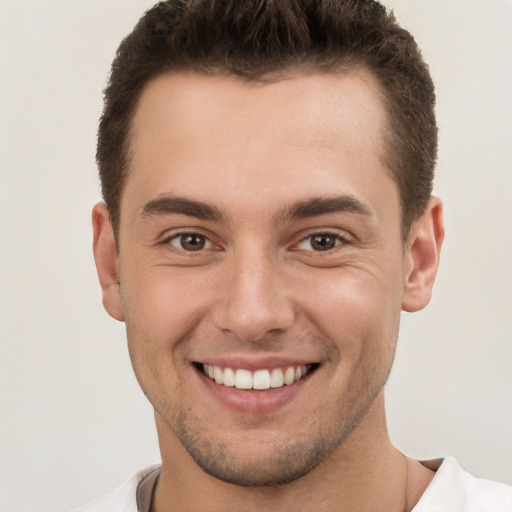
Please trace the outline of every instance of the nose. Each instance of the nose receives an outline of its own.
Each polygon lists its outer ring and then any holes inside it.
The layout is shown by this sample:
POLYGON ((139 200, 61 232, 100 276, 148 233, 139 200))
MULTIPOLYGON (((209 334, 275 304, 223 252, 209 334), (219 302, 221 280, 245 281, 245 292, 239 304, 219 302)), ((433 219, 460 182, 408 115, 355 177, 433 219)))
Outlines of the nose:
POLYGON ((229 332, 234 334, 242 341, 254 342, 260 340, 270 333, 274 334, 285 331, 293 325, 295 318, 295 314, 292 298, 289 293, 278 262, 262 252, 248 251, 232 257, 223 270, 221 290, 219 290, 219 300, 214 308, 213 315, 215 326, 224 332, 229 332))

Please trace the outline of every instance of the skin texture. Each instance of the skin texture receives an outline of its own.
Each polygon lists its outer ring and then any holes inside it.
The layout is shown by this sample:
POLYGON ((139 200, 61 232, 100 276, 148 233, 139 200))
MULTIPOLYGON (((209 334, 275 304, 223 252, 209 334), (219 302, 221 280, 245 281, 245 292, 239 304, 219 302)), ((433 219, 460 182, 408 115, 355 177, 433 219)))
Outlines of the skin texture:
MULTIPOLYGON (((126 323, 130 355, 139 383, 154 407, 163 463, 155 504, 156 511, 171 505, 181 510, 223 510, 275 510, 283 506, 314 510, 405 510, 408 481, 403 457, 391 446, 386 431, 383 391, 394 357, 401 310, 417 311, 429 302, 443 236, 441 201, 432 198, 425 213, 412 227, 408 241, 402 241, 398 190, 384 159, 383 131, 387 126, 379 89, 370 74, 360 70, 340 75, 294 75, 282 81, 264 85, 246 83, 231 77, 205 77, 190 73, 161 76, 149 83, 142 95, 132 126, 132 161, 121 203, 119 251, 115 245, 104 204, 96 205, 93 214, 95 256, 108 314, 126 323), (275 392, 221 389, 202 375, 197 363, 252 369, 312 363, 315 369, 303 381, 275 392), (327 250, 318 250, 315 236, 328 234, 335 243, 327 250), (183 236, 193 234, 201 250, 190 251, 183 236)), ((422 468, 413 467, 410 481, 429 482, 422 468)), ((424 486, 416 484, 408 505, 419 497, 424 486)))

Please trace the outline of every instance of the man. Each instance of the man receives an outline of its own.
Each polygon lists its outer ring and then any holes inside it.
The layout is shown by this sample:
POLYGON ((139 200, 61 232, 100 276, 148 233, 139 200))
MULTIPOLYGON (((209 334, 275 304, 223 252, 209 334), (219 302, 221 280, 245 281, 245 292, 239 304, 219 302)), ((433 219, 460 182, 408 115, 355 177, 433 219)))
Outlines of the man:
POLYGON ((512 510, 511 488, 471 477, 451 459, 418 463, 395 450, 387 434, 383 390, 393 362, 401 310, 418 311, 429 303, 444 234, 441 201, 431 195, 437 143, 433 83, 413 39, 378 2, 367 0, 326 1, 286 0, 170 0, 150 9, 122 44, 114 62, 99 131, 98 158, 104 201, 93 210, 94 251, 106 311, 126 324, 130 356, 141 387, 154 407, 163 465, 142 470, 114 493, 85 507, 82 511, 274 511, 451 511, 512 510))

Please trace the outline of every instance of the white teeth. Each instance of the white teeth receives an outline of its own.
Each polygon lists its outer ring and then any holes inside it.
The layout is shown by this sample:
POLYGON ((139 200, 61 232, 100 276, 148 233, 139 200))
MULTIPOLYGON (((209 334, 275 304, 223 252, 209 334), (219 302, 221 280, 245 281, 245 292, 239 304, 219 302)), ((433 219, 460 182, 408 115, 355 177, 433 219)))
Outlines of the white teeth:
POLYGON ((223 378, 224 382, 222 383, 226 386, 231 387, 235 386, 235 375, 234 371, 230 368, 226 368, 224 371, 223 378))
POLYGON ((284 375, 284 384, 289 385, 291 385, 294 381, 295 375, 295 371, 293 367, 288 367, 284 375))
POLYGON ((304 377, 308 373, 310 366, 303 365, 296 367, 289 366, 283 374, 282 368, 275 368, 271 370, 265 369, 256 370, 253 375, 250 370, 242 369, 237 369, 236 371, 231 368, 224 368, 217 366, 203 364, 204 373, 218 384, 245 390, 255 389, 258 390, 265 390, 271 388, 278 388, 284 385, 290 385, 304 377))
POLYGON ((269 389, 271 385, 271 378, 269 370, 259 370, 254 373, 253 379, 253 383, 252 388, 262 390, 265 389, 269 389))
POLYGON ((275 388, 282 387, 284 383, 283 377, 283 373, 281 369, 277 368, 272 371, 271 378, 270 387, 275 388))
POLYGON ((308 370, 306 366, 305 365, 301 365, 303 366, 298 367, 295 373, 294 380, 295 382, 299 380, 306 374, 308 370))
POLYGON ((218 367, 214 367, 214 379, 217 384, 223 384, 223 373, 222 369, 218 367))
POLYGON ((237 369, 235 375, 235 387, 238 389, 252 389, 253 385, 252 380, 252 376, 250 371, 242 369, 237 369))

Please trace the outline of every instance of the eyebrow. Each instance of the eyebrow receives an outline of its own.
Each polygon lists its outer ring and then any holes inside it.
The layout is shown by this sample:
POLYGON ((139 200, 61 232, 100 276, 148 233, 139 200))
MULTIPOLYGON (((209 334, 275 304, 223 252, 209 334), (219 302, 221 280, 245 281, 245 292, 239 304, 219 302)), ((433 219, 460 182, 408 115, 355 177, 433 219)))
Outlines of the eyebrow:
MULTIPOLYGON (((348 195, 339 196, 323 198, 323 197, 312 198, 294 203, 290 206, 286 207, 275 216, 276 223, 284 223, 288 221, 297 220, 321 215, 348 212, 371 217, 371 209, 354 196, 348 195)), ((142 217, 179 214, 194 217, 200 220, 219 222, 226 222, 226 216, 214 205, 177 196, 164 195, 151 200, 142 207, 142 217)))
POLYGON ((166 215, 179 214, 194 217, 200 220, 213 221, 221 222, 225 218, 218 208, 210 204, 181 197, 173 196, 163 196, 154 199, 145 204, 142 208, 142 217, 150 217, 160 215, 166 215))
POLYGON ((295 203, 278 214, 277 218, 278 222, 283 222, 307 218, 321 215, 346 212, 366 216, 371 216, 371 209, 354 196, 348 195, 341 196, 313 198, 295 203))

